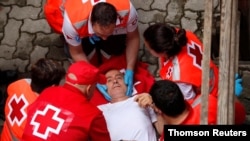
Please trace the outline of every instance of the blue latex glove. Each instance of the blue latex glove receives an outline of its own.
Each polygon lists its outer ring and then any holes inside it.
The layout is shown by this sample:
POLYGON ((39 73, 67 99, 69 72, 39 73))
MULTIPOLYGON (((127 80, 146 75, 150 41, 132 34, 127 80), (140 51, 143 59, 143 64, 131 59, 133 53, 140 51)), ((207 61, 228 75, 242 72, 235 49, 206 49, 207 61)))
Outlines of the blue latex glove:
POLYGON ((96 42, 100 41, 100 38, 94 34, 95 35, 89 36, 89 40, 93 46, 96 42))
POLYGON ((243 90, 242 83, 242 78, 238 75, 240 74, 236 73, 235 80, 235 94, 236 96, 240 96, 241 95, 243 90))
POLYGON ((107 86, 106 85, 97 83, 96 86, 98 89, 102 94, 106 100, 111 101, 111 97, 110 96, 107 92, 107 86))
POLYGON ((131 70, 127 69, 125 72, 124 80, 126 85, 127 85, 127 90, 126 95, 128 96, 132 96, 133 88, 133 80, 134 72, 131 70))

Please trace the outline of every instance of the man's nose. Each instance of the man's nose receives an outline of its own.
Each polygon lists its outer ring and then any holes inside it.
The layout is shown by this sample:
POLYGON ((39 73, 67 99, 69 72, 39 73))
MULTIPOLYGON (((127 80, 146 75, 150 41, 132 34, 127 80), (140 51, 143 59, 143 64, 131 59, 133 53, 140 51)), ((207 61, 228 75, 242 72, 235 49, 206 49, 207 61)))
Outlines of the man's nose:
POLYGON ((116 78, 115 80, 114 78, 113 83, 117 83, 118 82, 116 78))

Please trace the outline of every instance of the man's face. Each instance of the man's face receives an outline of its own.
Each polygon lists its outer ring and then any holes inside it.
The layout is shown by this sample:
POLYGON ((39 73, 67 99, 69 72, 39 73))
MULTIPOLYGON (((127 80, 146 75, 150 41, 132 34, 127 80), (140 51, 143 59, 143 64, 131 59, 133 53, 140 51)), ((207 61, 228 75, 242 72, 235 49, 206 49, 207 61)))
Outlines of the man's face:
POLYGON ((105 75, 107 79, 106 86, 107 84, 107 90, 110 96, 113 97, 122 95, 126 95, 127 86, 126 85, 124 81, 124 75, 118 70, 112 70, 108 71, 105 75))
POLYGON ((94 23, 93 26, 92 25, 94 31, 96 35, 104 40, 107 40, 108 36, 112 35, 116 25, 115 24, 111 24, 107 26, 100 26, 100 24, 96 23, 94 23))

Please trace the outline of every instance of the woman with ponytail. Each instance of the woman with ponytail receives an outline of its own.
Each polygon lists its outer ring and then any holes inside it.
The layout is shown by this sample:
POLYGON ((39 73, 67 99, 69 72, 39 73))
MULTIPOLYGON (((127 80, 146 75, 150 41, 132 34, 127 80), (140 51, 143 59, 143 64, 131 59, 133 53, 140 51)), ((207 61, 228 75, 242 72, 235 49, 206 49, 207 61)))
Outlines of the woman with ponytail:
MULTIPOLYGON (((159 58, 160 64, 160 68, 159 72, 162 79, 166 79, 171 80, 176 82, 184 95, 184 98, 192 103, 193 99, 201 92, 202 76, 202 65, 203 45, 196 35, 192 32, 184 29, 172 27, 172 26, 162 23, 158 23, 148 27, 143 34, 145 46, 148 51, 154 56, 159 58)), ((218 87, 218 67, 210 60, 210 89, 209 93, 217 97, 218 87)))

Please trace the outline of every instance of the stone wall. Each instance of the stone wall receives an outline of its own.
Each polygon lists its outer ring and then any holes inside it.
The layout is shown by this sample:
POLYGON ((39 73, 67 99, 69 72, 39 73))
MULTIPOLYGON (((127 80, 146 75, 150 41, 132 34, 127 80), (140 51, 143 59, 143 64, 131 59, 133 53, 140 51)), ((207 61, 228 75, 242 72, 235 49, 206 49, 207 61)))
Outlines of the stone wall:
MULTIPOLYGON (((21 72, 25 72, 29 70, 31 64, 35 62, 39 58, 44 57, 53 58, 61 61, 67 65, 67 59, 64 53, 61 41, 58 34, 54 33, 49 26, 43 14, 43 6, 46 0, 2 0, 0 3, 0 39, 1 45, 0 60, 1 68, 2 70, 9 69, 17 69, 21 72)), ((194 32, 202 39, 204 5, 204 1, 196 0, 167 0, 163 1, 153 0, 131 0, 138 12, 139 16, 139 23, 140 35, 151 24, 158 22, 165 22, 178 27, 188 29, 194 32)), ((147 53, 143 46, 143 41, 141 37, 139 59, 150 64, 150 71, 157 76, 157 60, 147 53)), ((214 5, 215 11, 218 11, 218 0, 216 0, 214 5)))

